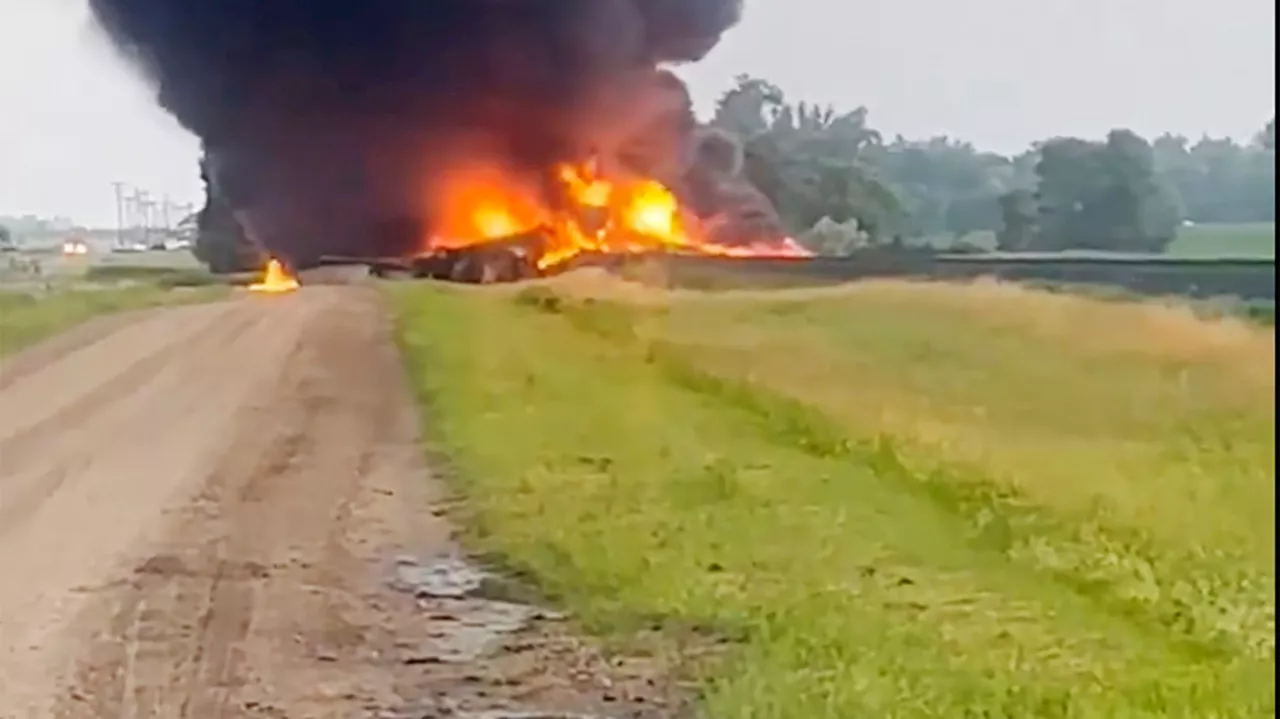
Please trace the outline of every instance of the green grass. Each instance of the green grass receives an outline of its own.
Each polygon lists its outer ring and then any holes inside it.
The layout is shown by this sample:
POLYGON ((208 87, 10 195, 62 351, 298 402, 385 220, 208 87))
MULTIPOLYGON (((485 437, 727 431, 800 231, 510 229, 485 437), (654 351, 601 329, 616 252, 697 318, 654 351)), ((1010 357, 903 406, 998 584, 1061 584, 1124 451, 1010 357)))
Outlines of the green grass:
POLYGON ((228 284, 225 280, 202 268, 172 267, 152 265, 101 264, 89 267, 85 272, 84 279, 93 282, 146 282, 165 287, 195 287, 228 284))
POLYGON ((882 282, 826 290, 700 294, 566 279, 512 293, 420 285, 391 288, 410 376, 420 392, 431 437, 454 462, 472 548, 495 555, 574 613, 586 629, 626 646, 657 626, 674 646, 696 636, 722 643, 719 660, 700 670, 706 716, 790 719, 882 717, 1254 717, 1274 716, 1274 333, 1231 320, 1208 322, 1177 308, 1109 303, 993 285, 963 287, 882 282))
POLYGON ((222 292, 220 288, 193 289, 177 292, 155 285, 141 285, 120 289, 71 290, 57 291, 42 296, 0 290, 0 358, 96 316, 126 310, 170 304, 203 301, 219 296, 222 292))
MULTIPOLYGON (((1276 254, 1276 235, 1274 223, 1240 223, 1236 224, 1206 224, 1180 227, 1176 239, 1167 249, 1167 254, 1183 257, 1265 257, 1274 258, 1276 254)), ((962 238, 963 242, 979 247, 995 249, 995 233, 984 231, 972 233, 962 238)), ((921 243, 943 248, 950 246, 955 240, 951 235, 922 238, 921 243)))
POLYGON ((1222 256, 1245 257, 1276 257, 1276 235, 1274 223, 1239 223, 1241 224, 1201 225, 1180 228, 1177 238, 1168 249, 1169 254, 1190 257, 1215 257, 1222 256))

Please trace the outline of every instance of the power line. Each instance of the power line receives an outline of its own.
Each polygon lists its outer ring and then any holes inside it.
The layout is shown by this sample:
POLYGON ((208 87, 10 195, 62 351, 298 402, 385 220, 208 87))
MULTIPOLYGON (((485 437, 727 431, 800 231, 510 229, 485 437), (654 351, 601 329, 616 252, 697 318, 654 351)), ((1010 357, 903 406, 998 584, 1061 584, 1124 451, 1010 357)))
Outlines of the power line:
POLYGON ((175 222, 179 225, 195 211, 196 205, 190 202, 177 203, 166 193, 155 199, 149 191, 121 181, 112 182, 116 207, 116 244, 120 246, 127 244, 126 237, 132 242, 150 243, 154 234, 167 238, 175 231, 175 222))

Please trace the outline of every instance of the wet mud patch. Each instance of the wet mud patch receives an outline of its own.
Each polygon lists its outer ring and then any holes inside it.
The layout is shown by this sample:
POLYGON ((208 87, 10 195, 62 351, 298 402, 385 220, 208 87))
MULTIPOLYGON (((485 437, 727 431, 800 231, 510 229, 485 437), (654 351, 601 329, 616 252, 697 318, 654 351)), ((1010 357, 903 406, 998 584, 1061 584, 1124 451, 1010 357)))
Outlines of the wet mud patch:
POLYGON ((456 553, 420 558, 406 555, 396 558, 389 584, 396 592, 413 597, 420 620, 410 632, 402 632, 396 648, 401 667, 421 669, 413 702, 378 715, 380 719, 425 719, 429 717, 452 717, 458 719, 652 719, 689 716, 692 692, 677 681, 676 661, 663 656, 625 657, 608 655, 593 643, 575 634, 570 617, 523 599, 527 593, 512 590, 510 581, 456 553))

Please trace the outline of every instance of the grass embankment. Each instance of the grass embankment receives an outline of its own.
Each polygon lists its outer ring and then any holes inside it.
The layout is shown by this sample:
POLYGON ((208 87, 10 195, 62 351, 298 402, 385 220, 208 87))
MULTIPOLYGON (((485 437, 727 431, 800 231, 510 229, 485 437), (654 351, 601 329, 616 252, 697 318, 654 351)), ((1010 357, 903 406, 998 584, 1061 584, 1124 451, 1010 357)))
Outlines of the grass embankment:
POLYGON ((451 455, 468 502, 471 542, 530 576, 595 632, 625 641, 640 629, 661 626, 670 637, 716 635, 730 644, 704 684, 708 716, 792 719, 874 717, 1250 717, 1274 714, 1274 333, 1230 320, 1207 322, 1175 308, 1117 304, 991 285, 964 287, 883 282, 825 290, 709 295, 669 292, 569 278, 516 292, 417 285, 393 288, 410 373, 426 402, 431 434, 451 455))
POLYGON ((96 316, 127 310, 171 304, 204 301, 220 296, 226 290, 213 287, 177 291, 154 285, 139 285, 120 289, 74 290, 56 291, 46 295, 36 295, 0 290, 0 358, 20 349, 96 316))

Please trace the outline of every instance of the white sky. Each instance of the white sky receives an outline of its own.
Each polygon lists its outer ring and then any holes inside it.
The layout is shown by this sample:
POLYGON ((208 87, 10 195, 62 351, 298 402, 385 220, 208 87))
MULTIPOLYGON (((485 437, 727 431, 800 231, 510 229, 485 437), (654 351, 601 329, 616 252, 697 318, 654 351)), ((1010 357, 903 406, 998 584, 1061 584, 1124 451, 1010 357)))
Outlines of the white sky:
MULTIPOLYGON (((1100 136, 1113 126, 1125 126, 1151 136, 1167 129, 1196 137, 1202 132, 1248 139, 1275 111, 1275 0, 970 0, 747 0, 747 18, 704 63, 683 71, 704 111, 737 73, 747 72, 775 81, 794 99, 818 100, 846 107, 868 105, 873 125, 889 135, 925 136, 946 133, 1001 152, 1016 152, 1034 140, 1057 134, 1100 136)), ((153 105, 150 91, 120 63, 90 29, 83 0, 0 0, 0 175, 0 214, 65 215, 85 224, 114 225, 113 181, 119 180, 180 201, 199 201, 196 141, 153 105)))

